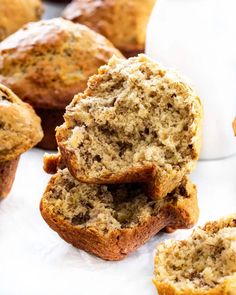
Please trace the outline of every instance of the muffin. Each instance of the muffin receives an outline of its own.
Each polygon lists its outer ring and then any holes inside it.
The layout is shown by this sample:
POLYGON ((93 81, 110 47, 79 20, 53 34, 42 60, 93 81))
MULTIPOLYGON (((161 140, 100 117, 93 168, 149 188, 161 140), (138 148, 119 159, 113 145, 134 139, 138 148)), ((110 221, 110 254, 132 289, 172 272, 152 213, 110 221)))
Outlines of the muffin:
POLYGON ((63 122, 63 115, 65 107, 72 99, 75 94, 82 91, 86 88, 88 78, 93 74, 97 72, 97 68, 107 63, 110 57, 114 55, 122 57, 121 53, 106 39, 102 36, 94 32, 85 26, 77 24, 59 18, 28 24, 0 44, 0 82, 10 88, 24 101, 32 105, 37 113, 42 119, 42 125, 45 135, 39 146, 48 149, 54 149, 57 147, 55 139, 55 127, 63 122))
POLYGON ((235 137, 236 135, 236 117, 233 122, 233 126, 232 124, 233 127, 235 137))
POLYGON ((42 139, 43 135, 40 123, 40 118, 35 113, 31 106, 21 101, 11 90, 0 84, 0 199, 6 197, 10 191, 13 183, 18 162, 20 155, 38 143, 42 139))
POLYGON ((36 21, 40 19, 42 15, 43 11, 41 0, 1 0, 0 3, 0 41, 1 41, 11 34, 15 32, 25 24, 32 21, 36 21))
POLYGON ((75 0, 67 6, 62 15, 66 19, 83 24, 100 33, 105 36, 127 57, 133 56, 144 51, 146 34, 146 29, 150 15, 156 0, 106 0, 102 1, 98 0, 75 0))
POLYGON ((159 295, 236 295, 236 214, 213 222, 208 222, 204 228, 197 228, 188 240, 178 241, 166 241, 158 246, 157 253, 155 260, 155 273, 154 284, 156 285, 159 295))
POLYGON ((78 94, 67 108, 64 116, 65 122, 62 126, 58 127, 56 135, 62 159, 74 177, 80 182, 96 184, 104 184, 138 182, 148 182, 148 193, 155 199, 164 197, 180 184, 184 176, 192 171, 199 156, 201 137, 202 106, 200 100, 187 82, 176 73, 159 65, 144 55, 128 59, 112 58, 107 65, 100 68, 97 74, 89 79, 88 86, 84 93, 78 94))
POLYGON ((91 185, 79 183, 70 174, 67 168, 59 171, 52 177, 42 198, 40 207, 42 216, 51 228, 57 232, 64 240, 78 248, 84 250, 101 258, 107 260, 121 260, 134 251, 150 239, 162 229, 166 228, 167 231, 172 231, 176 229, 192 227, 196 223, 198 216, 198 207, 195 186, 186 179, 181 183, 181 185, 164 199, 157 201, 148 198, 141 184, 98 185, 91 185))

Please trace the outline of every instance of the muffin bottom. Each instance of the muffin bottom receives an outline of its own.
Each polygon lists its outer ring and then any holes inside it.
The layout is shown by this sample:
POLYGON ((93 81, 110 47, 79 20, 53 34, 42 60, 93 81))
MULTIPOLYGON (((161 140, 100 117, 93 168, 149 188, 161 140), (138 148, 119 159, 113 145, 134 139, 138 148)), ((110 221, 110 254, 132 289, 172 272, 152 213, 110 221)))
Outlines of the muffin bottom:
POLYGON ((35 108, 37 115, 41 118, 44 135, 43 139, 39 142, 37 146, 40 148, 50 150, 56 150, 57 148, 57 144, 55 136, 55 128, 60 125, 64 123, 63 115, 65 111, 66 110, 57 110, 47 109, 35 108))
POLYGON ((21 156, 19 156, 14 159, 9 161, 1 162, 0 163, 0 200, 5 198, 9 194, 12 187, 14 181, 17 168, 20 157, 21 156))

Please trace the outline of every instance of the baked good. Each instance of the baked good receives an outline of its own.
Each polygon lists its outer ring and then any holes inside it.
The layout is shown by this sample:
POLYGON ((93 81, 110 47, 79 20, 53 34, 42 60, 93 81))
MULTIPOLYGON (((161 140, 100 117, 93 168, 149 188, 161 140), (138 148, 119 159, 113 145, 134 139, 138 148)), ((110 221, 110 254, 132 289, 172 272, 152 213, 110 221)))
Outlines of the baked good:
POLYGON ((25 24, 32 21, 36 21, 40 19, 43 13, 43 9, 41 0, 1 0, 0 3, 0 42, 8 36, 16 31, 25 24))
POLYGON ((147 182, 149 193, 153 198, 160 198, 164 197, 178 186, 185 175, 192 170, 199 155, 201 132, 202 108, 200 100, 195 93, 181 77, 171 70, 167 70, 144 55, 125 60, 115 57, 110 60, 108 65, 101 67, 96 75, 90 78, 85 92, 77 95, 68 107, 64 116, 65 122, 62 126, 58 127, 56 136, 62 158, 72 175, 81 182, 99 184, 138 182, 147 182))
POLYGON ((197 228, 187 240, 179 241, 166 241, 158 246, 157 253, 155 260, 155 273, 154 284, 156 285, 159 295, 236 295, 236 214, 213 222, 208 222, 204 228, 197 228))
POLYGON ((236 136, 236 117, 233 122, 233 128, 235 136, 236 136))
POLYGON ((37 117, 31 106, 23 102, 8 88, 0 84, 0 199, 7 196, 11 188, 15 175, 19 158, 22 153, 31 148, 41 140, 43 136, 43 133, 40 124, 40 118, 37 117))
POLYGON ((64 240, 81 249, 107 260, 119 260, 124 258, 130 253, 142 245, 163 228, 167 227, 167 230, 172 230, 180 228, 188 228, 194 225, 198 217, 198 207, 195 186, 185 179, 181 185, 164 199, 158 201, 154 201, 148 198, 143 191, 142 185, 138 184, 112 185, 108 186, 104 185, 89 185, 80 183, 71 176, 67 168, 59 171, 52 177, 42 198, 40 207, 42 216, 51 228, 57 232, 64 240))
POLYGON ((41 147, 52 149, 56 149, 55 134, 55 127, 63 122, 62 115, 66 106, 72 99, 74 95, 82 91, 86 88, 88 78, 93 74, 97 72, 97 68, 106 63, 113 54, 122 57, 121 53, 107 40, 102 36, 82 25, 72 23, 61 18, 47 20, 28 24, 0 44, 0 82, 10 88, 24 101, 30 104, 34 107, 36 112, 42 119, 42 124, 45 134, 44 140, 40 144, 41 147))
POLYGON ((45 153, 43 160, 43 168, 46 173, 50 174, 54 174, 60 169, 62 170, 67 167, 66 166, 61 157, 60 153, 52 154, 45 153))
POLYGON ((96 0, 74 0, 67 6, 62 15, 66 19, 83 24, 107 37, 126 57, 134 56, 139 53, 144 52, 146 35, 146 29, 150 15, 156 0, 102 0, 104 1, 96 0))

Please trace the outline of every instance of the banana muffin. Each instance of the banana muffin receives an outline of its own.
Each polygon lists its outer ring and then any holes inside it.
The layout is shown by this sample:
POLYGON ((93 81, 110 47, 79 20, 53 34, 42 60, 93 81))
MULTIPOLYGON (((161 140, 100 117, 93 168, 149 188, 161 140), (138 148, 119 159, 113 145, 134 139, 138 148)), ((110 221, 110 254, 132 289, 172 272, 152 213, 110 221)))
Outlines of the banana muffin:
POLYGON ((40 118, 35 113, 31 106, 23 102, 8 88, 0 84, 0 199, 6 197, 10 191, 11 187, 13 183, 18 162, 20 155, 38 143, 42 139, 43 135, 40 123, 40 118))
POLYGON ((95 73, 100 66, 106 64, 111 56, 115 55, 122 57, 121 53, 104 37, 84 26, 60 18, 44 21, 30 23, 14 34, 3 41, 0 45, 0 82, 10 88, 24 101, 32 105, 37 113, 42 119, 42 125, 45 135, 43 140, 40 144, 41 148, 54 149, 57 147, 55 139, 55 127, 63 122, 63 115, 65 107, 72 99, 75 94, 82 91, 86 88, 88 78, 95 73))
POLYGON ((32 21, 36 21, 40 19, 42 15, 43 11, 41 0, 1 0, 0 3, 0 41, 1 41, 11 34, 15 32, 25 24, 32 21))
POLYGON ((100 33, 105 36, 127 57, 133 56, 144 51, 146 34, 146 29, 150 15, 156 0, 102 0, 104 1, 96 0, 74 0, 66 8, 62 15, 66 19, 83 24, 100 33))
POLYGON ((48 185, 41 201, 41 214, 50 227, 58 233, 64 240, 78 248, 86 251, 107 260, 118 260, 122 259, 142 245, 162 229, 172 232, 173 230, 192 227, 196 222, 198 218, 198 207, 195 186, 186 179, 182 182, 180 186, 176 189, 164 199, 157 201, 148 198, 141 184, 97 185, 82 184, 75 180, 70 174, 67 168, 57 172, 51 179, 48 185))
POLYGON ((199 156, 201 136, 202 107, 199 99, 186 81, 173 71, 166 69, 144 55, 140 56, 128 59, 112 58, 107 65, 100 68, 97 75, 90 78, 87 89, 82 93, 76 96, 68 107, 64 116, 65 122, 62 126, 58 127, 56 136, 62 159, 74 177, 81 182, 99 184, 138 182, 148 182, 149 195, 155 198, 162 198, 179 186, 184 176, 192 171, 199 156))
POLYGON ((154 283, 158 290, 159 295, 236 295, 236 213, 235 215, 212 222, 208 222, 204 228, 197 228, 187 240, 179 241, 170 240, 163 243, 158 246, 155 261, 155 274, 154 283))
POLYGON ((232 125, 233 127, 235 137, 236 135, 236 118, 235 118, 232 125))

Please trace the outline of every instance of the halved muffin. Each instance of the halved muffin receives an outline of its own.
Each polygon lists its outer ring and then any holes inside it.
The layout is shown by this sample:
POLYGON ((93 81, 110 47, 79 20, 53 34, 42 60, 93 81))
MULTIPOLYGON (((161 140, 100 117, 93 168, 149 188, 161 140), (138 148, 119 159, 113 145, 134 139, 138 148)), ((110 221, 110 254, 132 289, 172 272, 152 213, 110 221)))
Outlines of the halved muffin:
POLYGON ((149 193, 153 198, 163 198, 180 184, 184 176, 192 171, 199 156, 201 136, 202 106, 200 100, 186 81, 173 71, 166 69, 144 55, 139 55, 138 57, 127 59, 112 58, 107 65, 100 68, 98 74, 89 79, 88 86, 84 93, 78 94, 67 108, 64 116, 65 122, 62 126, 58 127, 56 136, 62 158, 72 175, 81 182, 99 184, 138 182, 147 182, 149 193))
POLYGON ((57 172, 51 179, 42 198, 40 207, 42 216, 51 228, 57 232, 64 240, 78 248, 86 251, 107 260, 118 260, 122 259, 142 245, 162 229, 166 228, 167 231, 171 231, 181 228, 190 228, 196 223, 198 216, 198 209, 196 191, 195 186, 185 178, 178 188, 171 193, 164 199, 158 201, 154 201, 145 194, 142 184, 96 185, 90 185, 81 183, 75 180, 70 174, 67 168, 57 172))

